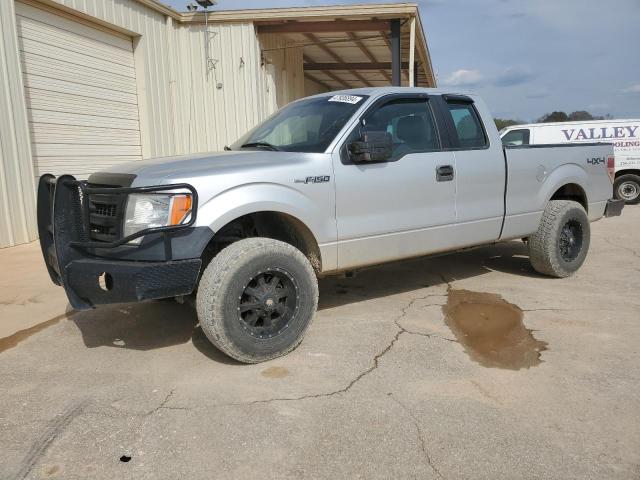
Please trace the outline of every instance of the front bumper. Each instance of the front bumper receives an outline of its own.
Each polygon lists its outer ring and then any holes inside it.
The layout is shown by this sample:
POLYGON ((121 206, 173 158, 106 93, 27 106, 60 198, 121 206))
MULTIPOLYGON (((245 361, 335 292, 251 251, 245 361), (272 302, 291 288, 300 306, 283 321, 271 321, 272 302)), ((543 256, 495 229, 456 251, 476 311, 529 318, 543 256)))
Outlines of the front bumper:
POLYGON ((194 196, 193 209, 190 221, 182 225, 147 230, 135 236, 146 236, 140 247, 127 244, 132 237, 120 238, 110 243, 93 241, 90 234, 89 211, 89 195, 103 192, 105 188, 98 188, 67 175, 57 178, 45 174, 40 180, 38 188, 37 216, 41 248, 52 282, 63 287, 71 304, 75 309, 86 310, 101 304, 132 302, 190 294, 195 290, 201 266, 200 253, 212 235, 208 228, 194 228, 197 205, 197 194, 190 185, 181 185, 133 188, 108 188, 110 195, 125 195, 142 191, 165 191, 172 188, 191 190, 194 196), (182 255, 174 255, 175 245, 196 245, 189 253, 195 258, 186 258, 182 255))
POLYGON ((623 199, 609 199, 605 208, 605 212, 604 213, 605 217, 621 216, 625 203, 623 199))

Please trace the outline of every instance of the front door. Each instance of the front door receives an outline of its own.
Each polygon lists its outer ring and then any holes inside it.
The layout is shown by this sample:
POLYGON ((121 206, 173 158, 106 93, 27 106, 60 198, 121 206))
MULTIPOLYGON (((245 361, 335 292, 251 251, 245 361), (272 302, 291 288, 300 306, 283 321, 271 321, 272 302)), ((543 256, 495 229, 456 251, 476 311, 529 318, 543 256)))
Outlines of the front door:
POLYGON ((377 102, 366 112, 333 158, 336 183, 336 209, 338 240, 338 267, 344 269, 444 250, 450 242, 449 237, 456 221, 456 206, 455 157, 453 152, 444 150, 428 96, 402 96, 394 95, 377 102), (387 131, 393 139, 392 157, 387 161, 375 163, 352 163, 346 145, 359 139, 364 131, 387 131))

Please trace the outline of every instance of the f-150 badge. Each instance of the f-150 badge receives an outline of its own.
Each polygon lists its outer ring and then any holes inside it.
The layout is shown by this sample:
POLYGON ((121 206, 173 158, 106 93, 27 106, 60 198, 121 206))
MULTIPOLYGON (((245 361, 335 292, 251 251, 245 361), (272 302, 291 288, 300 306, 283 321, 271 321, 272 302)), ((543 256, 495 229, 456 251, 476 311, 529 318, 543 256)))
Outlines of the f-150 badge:
POLYGON ((296 183, 302 183, 306 184, 313 183, 325 183, 330 181, 330 176, 309 176, 304 179, 297 179, 293 181, 296 183))

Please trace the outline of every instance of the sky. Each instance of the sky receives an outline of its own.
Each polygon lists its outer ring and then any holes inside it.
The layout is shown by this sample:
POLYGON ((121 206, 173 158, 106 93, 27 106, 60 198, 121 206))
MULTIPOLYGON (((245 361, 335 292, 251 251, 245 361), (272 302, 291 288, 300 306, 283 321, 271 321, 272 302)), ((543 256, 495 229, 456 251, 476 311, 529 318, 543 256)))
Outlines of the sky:
MULTIPOLYGON (((420 13, 439 87, 453 87, 457 90, 474 92, 482 95, 495 117, 534 121, 546 113, 556 110, 567 111, 586 110, 596 115, 610 114, 617 118, 640 118, 640 0, 418 0, 420 13)), ((363 0, 274 0, 270 1, 248 0, 219 0, 214 10, 254 8, 376 3, 363 0)), ((164 0, 168 4, 184 12, 187 0, 164 0)))

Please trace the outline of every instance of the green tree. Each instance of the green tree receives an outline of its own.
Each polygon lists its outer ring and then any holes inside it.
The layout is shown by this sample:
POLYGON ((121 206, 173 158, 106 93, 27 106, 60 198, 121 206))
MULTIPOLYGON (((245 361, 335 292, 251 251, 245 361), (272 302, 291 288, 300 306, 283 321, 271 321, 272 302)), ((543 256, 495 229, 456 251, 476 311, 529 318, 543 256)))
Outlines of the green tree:
POLYGON ((544 115, 536 121, 539 123, 564 122, 569 121, 569 116, 565 112, 561 111, 554 111, 544 115))
POLYGON ((515 125, 523 124, 525 122, 518 120, 508 119, 494 118, 494 121, 496 126, 498 130, 500 130, 507 127, 515 125))
POLYGON ((593 120, 597 119, 593 115, 586 111, 573 111, 575 112, 571 112, 568 116, 568 120, 571 121, 586 121, 593 120))

